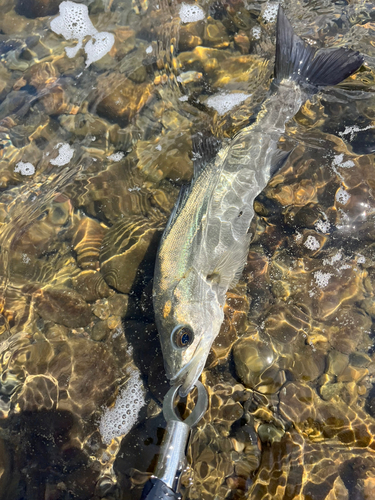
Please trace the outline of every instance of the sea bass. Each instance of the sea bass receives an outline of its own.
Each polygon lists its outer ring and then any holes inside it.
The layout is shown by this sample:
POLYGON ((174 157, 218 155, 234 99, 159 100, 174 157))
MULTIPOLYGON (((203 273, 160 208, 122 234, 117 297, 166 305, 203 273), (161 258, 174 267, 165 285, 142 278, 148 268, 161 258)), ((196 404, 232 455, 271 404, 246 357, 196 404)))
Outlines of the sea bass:
POLYGON ((251 221, 254 215, 253 201, 265 187, 286 156, 277 147, 280 136, 284 133, 285 123, 295 115, 303 103, 323 86, 335 85, 355 72, 363 64, 363 57, 357 52, 343 48, 318 50, 308 45, 295 34, 281 7, 279 7, 276 32, 275 76, 270 93, 264 102, 255 122, 238 133, 228 146, 221 149, 216 156, 193 180, 189 188, 183 187, 162 238, 158 252, 154 277, 153 298, 156 323, 160 337, 167 376, 172 384, 181 384, 180 395, 188 394, 201 374, 212 344, 220 329, 224 316, 223 311, 227 290, 237 282, 243 270, 252 236, 249 231, 251 221))

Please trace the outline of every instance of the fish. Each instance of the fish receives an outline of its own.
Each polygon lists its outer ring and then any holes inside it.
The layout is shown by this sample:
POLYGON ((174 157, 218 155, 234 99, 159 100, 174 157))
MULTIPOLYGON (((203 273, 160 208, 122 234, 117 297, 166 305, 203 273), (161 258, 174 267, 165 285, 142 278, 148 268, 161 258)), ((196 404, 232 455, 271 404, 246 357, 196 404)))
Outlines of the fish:
POLYGON ((360 53, 347 48, 319 49, 313 48, 296 35, 281 6, 279 6, 276 29, 276 51, 274 77, 269 91, 254 122, 240 131, 228 144, 220 149, 212 160, 202 169, 195 171, 191 184, 182 187, 160 242, 155 264, 153 290, 153 301, 156 324, 160 338, 166 374, 171 384, 180 386, 179 393, 183 398, 191 391, 202 372, 213 342, 220 330, 224 317, 223 309, 226 301, 226 293, 241 277, 251 241, 250 225, 254 215, 253 201, 265 187, 270 179, 285 162, 290 152, 278 150, 278 142, 285 129, 285 125, 297 112, 304 102, 323 87, 336 85, 359 69, 365 60, 360 53))

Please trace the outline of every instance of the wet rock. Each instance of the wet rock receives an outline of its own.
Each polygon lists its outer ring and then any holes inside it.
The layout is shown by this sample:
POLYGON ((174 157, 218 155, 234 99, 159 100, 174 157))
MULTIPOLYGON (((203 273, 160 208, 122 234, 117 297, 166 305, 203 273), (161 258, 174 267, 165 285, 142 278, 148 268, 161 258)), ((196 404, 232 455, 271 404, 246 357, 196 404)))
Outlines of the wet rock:
POLYGON ((202 40, 204 29, 204 23, 200 22, 185 24, 180 27, 179 38, 179 50, 182 52, 186 51, 191 50, 200 45, 202 45, 202 40))
POLYGON ((98 85, 99 91, 103 86, 104 96, 97 104, 97 113, 101 116, 119 124, 124 128, 146 104, 151 98, 153 94, 153 86, 147 83, 141 84, 136 84, 120 75, 113 75, 111 81, 106 80, 106 83, 99 80, 98 85))
POLYGON ((83 269, 93 269, 95 270, 99 268, 99 254, 103 238, 107 230, 103 226, 93 219, 86 217, 80 220, 74 232, 72 240, 73 248, 77 255, 77 264, 83 269))
POLYGON ((204 40, 206 45, 217 48, 218 49, 222 49, 228 47, 230 42, 229 37, 224 26, 220 21, 212 19, 213 18, 208 18, 204 34, 204 40))
POLYGON ((329 352, 327 362, 328 365, 327 369, 327 373, 336 376, 340 376, 348 365, 349 363, 349 356, 333 349, 329 352))
POLYGON ((281 429, 276 428, 273 424, 263 424, 258 427, 257 432, 262 442, 266 443, 270 443, 279 442, 285 433, 286 432, 281 429))
POLYGON ((354 352, 362 337, 364 332, 369 331, 371 327, 371 320, 369 316, 365 314, 359 309, 343 307, 337 317, 329 331, 330 344, 338 351, 344 354, 348 354, 349 355, 354 352))
POLYGON ((68 327, 73 328, 85 327, 91 321, 91 312, 89 307, 86 302, 82 299, 78 293, 67 288, 50 286, 36 291, 32 295, 36 311, 43 318, 68 327))
MULTIPOLYGON (((145 215, 152 211, 153 199, 153 195, 151 191, 144 186, 145 181, 140 171, 134 167, 133 160, 127 157, 117 163, 113 163, 106 169, 94 175, 90 175, 89 187, 86 181, 79 186, 75 185, 75 189, 69 192, 70 198, 79 206, 83 206, 86 213, 102 222, 113 224, 117 222, 120 217, 136 215, 145 215)), ((106 227, 102 224, 102 228, 106 231, 106 227)), ((99 224, 94 220, 96 226, 99 224)), ((88 229, 92 228, 91 224, 88 229)))
POLYGON ((16 5, 16 11, 19 15, 24 16, 30 18, 34 18, 47 16, 51 16, 57 14, 59 9, 60 0, 17 0, 16 5))
POLYGON ((285 307, 281 305, 272 308, 269 314, 265 320, 265 328, 267 332, 271 337, 279 342, 288 344, 294 341, 297 337, 303 333, 303 329, 309 327, 308 319, 305 314, 303 314, 301 310, 296 307, 285 307))
POLYGON ((144 259, 152 261, 157 247, 157 241, 160 237, 165 225, 165 219, 158 214, 154 214, 147 218, 137 217, 133 217, 130 221, 126 218, 120 220, 112 226, 104 238, 100 255, 100 266, 101 272, 108 285, 123 293, 129 293, 135 283, 139 267, 141 263, 145 264, 144 259))
POLYGON ((280 392, 280 413, 288 422, 300 423, 306 421, 308 418, 315 419, 316 411, 316 393, 307 385, 301 383, 287 382, 280 392))
POLYGON ((106 320, 104 321, 99 321, 93 326, 90 337, 91 335, 92 340, 96 341, 100 341, 104 339, 108 334, 110 329, 109 328, 107 321, 106 320))
MULTIPOLYGON (((317 343, 317 347, 314 347, 314 344, 308 336, 308 345, 303 337, 296 345, 286 346, 286 354, 288 354, 288 362, 286 367, 293 376, 295 380, 308 381, 316 380, 324 373, 326 366, 326 351, 321 345, 317 343)), ((325 342, 322 346, 326 346, 325 342)))
POLYGON ((271 342, 253 340, 251 337, 242 339, 236 343, 233 349, 233 355, 237 374, 246 386, 265 394, 277 392, 280 387, 285 383, 285 372, 277 367, 277 355, 273 347, 271 342))
POLYGON ((99 299, 105 298, 110 296, 111 292, 103 277, 99 272, 92 270, 88 270, 81 272, 78 276, 73 279, 73 287, 78 294, 87 302, 93 302, 99 299))
POLYGON ((116 294, 114 295, 108 299, 108 307, 111 315, 117 316, 120 317, 124 317, 126 314, 128 310, 129 302, 129 295, 116 294))
POLYGON ((52 377, 44 375, 29 375, 26 379, 21 390, 17 396, 17 403, 19 406, 20 411, 36 411, 56 409, 59 393, 58 384, 56 380, 52 377))
POLYGON ((236 46, 240 51, 243 54, 248 54, 250 49, 250 40, 246 32, 241 30, 234 36, 234 41, 236 46))
POLYGON ((165 178, 176 180, 185 181, 190 180, 192 176, 193 164, 188 155, 191 151, 192 146, 189 131, 188 133, 190 123, 180 120, 176 116, 177 120, 174 126, 169 124, 172 130, 154 141, 138 141, 136 148, 138 159, 137 168, 145 175, 147 179, 157 182, 165 178))

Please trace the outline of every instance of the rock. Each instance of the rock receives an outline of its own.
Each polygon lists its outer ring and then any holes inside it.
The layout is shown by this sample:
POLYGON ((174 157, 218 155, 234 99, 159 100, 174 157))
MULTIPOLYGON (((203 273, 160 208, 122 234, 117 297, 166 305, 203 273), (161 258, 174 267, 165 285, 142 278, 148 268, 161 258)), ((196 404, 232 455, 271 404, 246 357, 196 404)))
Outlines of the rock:
POLYGON ((77 255, 77 264, 83 269, 91 269, 95 270, 99 268, 99 253, 106 230, 103 226, 93 219, 84 216, 79 222, 74 231, 72 239, 73 249, 77 255))
POLYGON ((254 340, 250 337, 239 340, 235 345, 233 349, 233 356, 237 374, 243 382, 245 386, 265 394, 273 393, 278 391, 285 381, 285 375, 284 371, 279 369, 277 363, 277 355, 270 342, 254 340))
POLYGON ((86 302, 82 299, 78 293, 67 288, 48 286, 33 293, 32 296, 37 313, 43 318, 68 327, 73 328, 86 327, 91 320, 91 312, 89 307, 86 302))
POLYGON ((234 36, 234 41, 236 46, 240 51, 243 54, 248 54, 250 49, 250 40, 246 32, 241 30, 234 36))
POLYGON ((29 375, 26 379, 22 387, 22 389, 17 396, 17 402, 21 412, 27 412, 57 409, 56 408, 59 395, 58 383, 53 377, 44 375, 29 375))
POLYGON ((193 164, 188 155, 191 151, 192 147, 188 124, 177 119, 177 120, 172 130, 153 141, 138 141, 136 148, 138 160, 137 168, 150 180, 156 183, 165 178, 175 180, 186 181, 191 179, 193 170, 193 164))
POLYGON ((257 432, 262 442, 267 443, 269 443, 280 442, 280 441, 285 433, 285 431, 281 429, 276 428, 273 424, 268 423, 269 424, 263 424, 258 427, 257 432))
POLYGON ((59 8, 60 0, 16 0, 16 12, 20 15, 30 18, 34 18, 48 16, 52 16, 58 13, 59 8))
POLYGON ((126 314, 128 310, 129 300, 129 295, 116 294, 114 295, 108 299, 108 306, 110 313, 111 314, 115 316, 124 317, 126 314))
POLYGON ((105 97, 100 100, 97 105, 97 113, 101 116, 124 127, 135 117, 152 97, 153 93, 153 86, 147 83, 140 84, 136 84, 120 75, 113 74, 110 81, 106 76, 106 81, 98 79, 98 92, 103 87, 105 97))
POLYGON ((96 341, 100 341, 104 339, 108 334, 110 330, 106 320, 104 321, 99 321, 93 326, 90 337, 91 335, 92 340, 96 341))
POLYGON ((153 261, 157 247, 157 242, 160 237, 165 225, 165 218, 157 214, 150 214, 149 218, 133 216, 130 220, 126 218, 120 220, 111 227, 103 240, 102 248, 100 254, 100 266, 101 272, 108 285, 123 293, 129 293, 135 283, 139 267, 141 263, 145 264, 145 261, 153 261))
POLYGON ((229 37, 225 28, 221 21, 215 20, 209 17, 207 20, 208 21, 205 27, 204 38, 205 44, 212 47, 219 49, 227 48, 230 42, 229 37))
POLYGON ((301 383, 287 382, 280 392, 280 406, 279 406, 281 415, 289 422, 298 424, 305 421, 310 418, 314 420, 316 413, 316 403, 317 395, 309 386, 301 383))
POLYGON ((92 270, 85 270, 73 279, 73 287, 78 294, 87 302, 93 302, 99 299, 105 298, 110 296, 111 292, 103 277, 100 272, 92 270))

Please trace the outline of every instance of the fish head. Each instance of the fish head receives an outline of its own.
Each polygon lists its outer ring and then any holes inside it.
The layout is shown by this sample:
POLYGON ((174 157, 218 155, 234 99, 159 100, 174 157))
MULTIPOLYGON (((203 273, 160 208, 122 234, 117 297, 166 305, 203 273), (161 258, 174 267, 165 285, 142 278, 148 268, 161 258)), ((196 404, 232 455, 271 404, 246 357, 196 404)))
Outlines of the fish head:
POLYGON ((193 287, 191 281, 192 275, 180 280, 175 287, 166 294, 158 297, 154 294, 155 313, 163 354, 165 370, 172 385, 181 385, 179 392, 181 396, 185 396, 191 391, 203 370, 213 341, 219 332, 223 319, 223 311, 215 293, 203 278, 195 275, 193 287))

